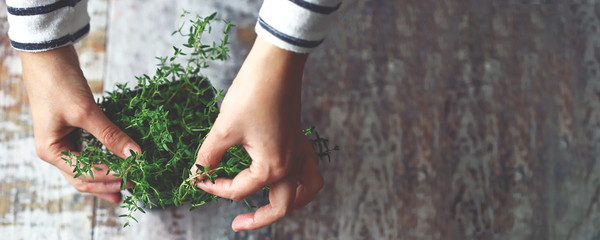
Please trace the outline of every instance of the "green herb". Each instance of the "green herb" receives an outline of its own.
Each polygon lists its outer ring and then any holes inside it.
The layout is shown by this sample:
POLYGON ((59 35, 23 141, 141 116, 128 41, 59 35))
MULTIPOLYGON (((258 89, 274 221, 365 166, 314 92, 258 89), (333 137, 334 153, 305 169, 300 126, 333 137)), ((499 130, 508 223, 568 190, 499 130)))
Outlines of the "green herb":
MULTIPOLYGON (((117 86, 117 90, 111 92, 98 103, 107 116, 112 121, 141 146, 143 154, 134 153, 126 159, 122 159, 105 149, 100 141, 83 130, 80 139, 84 146, 79 156, 66 151, 64 160, 74 168, 75 177, 93 177, 93 169, 109 168, 107 173, 123 178, 122 189, 129 181, 135 184, 130 190, 131 195, 125 198, 121 207, 127 209, 129 213, 120 216, 137 221, 132 215, 136 211, 144 212, 144 209, 158 206, 191 204, 191 210, 210 201, 216 201, 219 197, 205 192, 194 185, 194 178, 204 175, 210 180, 219 177, 233 178, 241 171, 249 167, 252 160, 241 145, 230 148, 216 168, 209 170, 199 166, 199 172, 191 174, 190 169, 195 162, 199 147, 210 130, 218 114, 218 100, 223 97, 221 91, 216 91, 205 77, 201 76, 201 70, 207 68, 211 62, 218 60, 226 60, 228 56, 228 32, 234 25, 227 21, 220 19, 214 14, 204 18, 199 16, 189 21, 189 27, 182 23, 174 33, 188 38, 182 48, 173 47, 173 55, 169 57, 158 57, 159 63, 154 76, 145 75, 137 77, 138 83, 135 88, 129 88, 126 84, 117 86), (211 34, 213 24, 223 26, 223 37, 220 43, 205 44, 202 40, 203 34, 211 34)), ((305 134, 315 136, 311 140, 320 157, 328 157, 337 147, 329 149, 327 139, 322 138, 311 128, 304 130, 305 134)), ((182 19, 190 13, 183 12, 182 19)), ((124 226, 130 225, 128 220, 124 226)), ((243 201, 250 207, 249 202, 243 201)))

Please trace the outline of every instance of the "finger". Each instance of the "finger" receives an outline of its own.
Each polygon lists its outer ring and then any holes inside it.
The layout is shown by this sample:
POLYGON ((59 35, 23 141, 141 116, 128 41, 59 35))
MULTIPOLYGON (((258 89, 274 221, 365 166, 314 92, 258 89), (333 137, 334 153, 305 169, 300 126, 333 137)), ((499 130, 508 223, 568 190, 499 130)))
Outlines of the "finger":
POLYGON ((94 136, 110 151, 121 158, 125 158, 131 155, 130 150, 131 150, 137 153, 141 153, 141 148, 125 133, 109 120, 99 108, 93 108, 86 116, 86 120, 79 120, 78 125, 89 132, 94 136))
POLYGON ((234 231, 251 230, 257 229, 268 225, 288 215, 292 210, 293 200, 295 197, 296 182, 288 178, 283 180, 272 185, 269 194, 270 203, 261 207, 254 212, 238 215, 232 223, 232 228, 234 231))
POLYGON ((283 168, 266 164, 258 161, 253 161, 249 168, 243 170, 236 175, 234 179, 226 178, 220 178, 214 179, 214 184, 211 182, 206 180, 197 182, 196 185, 203 190, 210 193, 218 196, 236 201, 238 201, 258 191, 264 187, 271 184, 271 183, 279 181, 285 177, 288 172, 283 168))
POLYGON ((103 199, 107 201, 115 204, 120 202, 122 199, 122 195, 119 191, 119 193, 93 193, 92 195, 96 196, 97 197, 103 199))
POLYGON ((294 209, 299 209, 305 206, 314 199, 318 192, 322 189, 324 184, 324 180, 319 170, 318 165, 318 157, 312 157, 305 162, 299 175, 299 179, 298 181, 299 185, 296 190, 296 198, 294 201, 294 209))
MULTIPOLYGON (((121 180, 111 181, 107 181, 99 182, 101 181, 91 182, 85 181, 81 178, 74 178, 67 173, 61 171, 61 173, 65 178, 76 190, 80 192, 91 193, 115 193, 121 191, 121 180)), ((124 188, 130 187, 128 182, 128 185, 124 188)))
POLYGON ((200 181, 196 183, 196 186, 207 192, 223 198, 232 199, 230 200, 238 201, 258 191, 269 184, 267 174, 262 174, 262 171, 252 171, 253 165, 257 165, 253 162, 249 168, 243 170, 232 179, 228 178, 216 178, 213 183, 207 180, 200 181))
POLYGON ((197 164, 201 166, 205 167, 210 165, 212 168, 216 167, 221 160, 222 157, 229 148, 237 144, 239 139, 230 133, 226 133, 218 127, 216 122, 211 131, 207 135, 200 147, 195 164, 191 167, 191 173, 194 174, 197 172, 197 164))

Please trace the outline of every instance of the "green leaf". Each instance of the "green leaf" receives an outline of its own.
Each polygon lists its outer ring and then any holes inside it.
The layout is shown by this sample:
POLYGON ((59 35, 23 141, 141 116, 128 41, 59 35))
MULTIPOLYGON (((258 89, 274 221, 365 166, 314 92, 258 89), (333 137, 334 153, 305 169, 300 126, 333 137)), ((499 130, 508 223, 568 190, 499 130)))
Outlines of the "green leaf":
POLYGON ((204 19, 208 21, 215 19, 215 17, 217 14, 217 12, 215 12, 213 13, 209 16, 204 19))

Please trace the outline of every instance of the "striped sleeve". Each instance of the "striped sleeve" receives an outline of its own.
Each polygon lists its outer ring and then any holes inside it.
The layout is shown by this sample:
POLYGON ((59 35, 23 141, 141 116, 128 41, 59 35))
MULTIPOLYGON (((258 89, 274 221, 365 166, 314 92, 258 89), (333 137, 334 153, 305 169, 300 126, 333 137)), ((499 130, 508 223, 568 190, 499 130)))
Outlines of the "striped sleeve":
POLYGON ((259 17, 255 29, 257 35, 272 44, 283 49, 300 53, 309 53, 323 42, 328 31, 332 16, 337 11, 341 4, 341 0, 264 0, 264 1, 259 13, 259 17))
POLYGON ((18 50, 30 52, 37 52, 44 51, 75 43, 89 32, 90 27, 89 23, 90 19, 87 10, 87 0, 6 0, 8 16, 9 28, 8 34, 10 38, 11 45, 18 50))

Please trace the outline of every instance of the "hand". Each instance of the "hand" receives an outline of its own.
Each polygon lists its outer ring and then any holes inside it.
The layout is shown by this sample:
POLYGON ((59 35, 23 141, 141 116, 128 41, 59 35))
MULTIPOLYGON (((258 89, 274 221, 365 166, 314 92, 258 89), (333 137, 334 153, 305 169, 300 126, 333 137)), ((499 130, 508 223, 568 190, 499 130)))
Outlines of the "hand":
POLYGON ((123 158, 129 155, 129 149, 139 153, 141 148, 106 117, 94 101, 93 96, 80 68, 76 51, 71 45, 57 49, 36 53, 20 52, 23 69, 23 77, 26 87, 31 107, 37 155, 43 160, 57 167, 68 182, 81 192, 87 192, 114 203, 121 201, 122 197, 120 191, 121 179, 111 175, 106 175, 106 169, 94 171, 94 180, 90 177, 82 178, 74 178, 73 168, 63 160, 63 151, 71 151, 77 154, 77 128, 85 129, 97 138, 112 152, 123 158))
MULTIPOLYGON (((270 186, 269 198, 270 203, 261 207, 255 212, 238 215, 232 223, 232 229, 236 231, 257 229, 268 225, 284 217, 294 209, 302 208, 312 200, 323 185, 323 179, 318 168, 318 159, 307 137, 302 133, 300 123, 301 91, 302 72, 307 55, 294 53, 280 49, 258 38, 223 101, 220 113, 199 151, 196 163, 202 166, 216 167, 227 149, 238 144, 242 144, 253 160, 251 166, 241 172, 233 179, 217 178, 214 184, 206 180, 197 182, 197 186, 206 192, 237 201, 258 191, 266 186, 270 186)), ((195 165, 191 173, 197 172, 195 165)))

